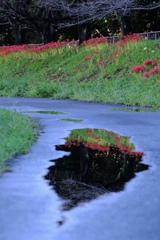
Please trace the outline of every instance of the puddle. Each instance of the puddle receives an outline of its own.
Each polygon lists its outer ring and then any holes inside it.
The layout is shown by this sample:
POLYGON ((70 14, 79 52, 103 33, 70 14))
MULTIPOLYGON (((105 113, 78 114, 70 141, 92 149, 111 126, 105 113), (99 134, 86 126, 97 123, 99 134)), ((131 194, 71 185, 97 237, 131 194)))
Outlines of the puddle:
POLYGON ((52 160, 53 164, 50 168, 45 178, 57 193, 64 201, 63 210, 68 210, 76 206, 81 203, 94 199, 103 194, 110 194, 110 192, 115 192, 123 190, 126 182, 135 177, 135 173, 140 171, 147 170, 149 166, 141 163, 143 154, 142 152, 136 152, 134 149, 134 145, 129 141, 129 137, 119 135, 113 132, 102 129, 92 129, 87 128, 83 129, 78 129, 72 130, 69 136, 65 139, 66 141, 64 145, 56 145, 55 147, 57 151, 62 151, 69 152, 71 155, 65 155, 61 158, 52 160))

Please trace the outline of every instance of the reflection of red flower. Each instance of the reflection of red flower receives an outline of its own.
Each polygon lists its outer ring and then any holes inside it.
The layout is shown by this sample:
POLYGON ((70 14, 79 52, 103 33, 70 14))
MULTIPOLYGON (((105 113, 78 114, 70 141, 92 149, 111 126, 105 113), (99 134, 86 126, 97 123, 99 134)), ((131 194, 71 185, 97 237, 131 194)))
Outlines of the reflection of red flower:
POLYGON ((116 136, 115 138, 116 142, 120 142, 120 137, 116 136))
POLYGON ((88 129, 84 131, 86 132, 88 136, 94 136, 94 135, 91 130, 88 129))

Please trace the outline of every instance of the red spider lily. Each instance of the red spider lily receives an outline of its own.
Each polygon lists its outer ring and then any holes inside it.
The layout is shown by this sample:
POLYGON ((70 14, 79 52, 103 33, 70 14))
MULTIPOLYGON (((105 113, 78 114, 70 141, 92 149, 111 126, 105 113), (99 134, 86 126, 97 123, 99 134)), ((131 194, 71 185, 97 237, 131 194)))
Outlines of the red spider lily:
POLYGON ((141 157, 144 156, 144 153, 142 152, 133 152, 129 154, 136 157, 140 157, 139 156, 141 157))
POLYGON ((150 70, 152 73, 158 73, 156 74, 160 73, 160 66, 155 66, 154 68, 150 70))
POLYGON ((101 37, 99 38, 92 38, 88 40, 84 41, 83 41, 82 45, 96 45, 101 43, 106 42, 107 38, 105 37, 101 37))
POLYGON ((29 45, 25 44, 26 45, 17 46, 19 45, 6 46, 2 46, 0 47, 0 51, 2 54, 0 55, 6 55, 12 52, 17 52, 26 51, 27 48, 28 50, 29 45))
POLYGON ((84 59, 85 61, 86 59, 86 61, 91 59, 92 55, 93 54, 87 54, 84 59))
POLYGON ((114 60, 114 56, 109 56, 105 59, 108 61, 110 61, 114 60))
POLYGON ((5 46, 1 46, 0 49, 1 55, 6 55, 12 52, 19 52, 24 51, 30 53, 32 52, 37 53, 43 52, 48 49, 52 49, 59 48, 65 46, 71 46, 77 43, 75 42, 71 42, 69 43, 67 39, 66 41, 60 42, 52 42, 42 45, 37 45, 27 44, 21 45, 5 46))
POLYGON ((116 45, 121 47, 124 46, 125 43, 124 40, 120 40, 116 42, 116 45))
POLYGON ((107 152, 108 152, 109 148, 105 146, 100 145, 96 143, 83 143, 84 146, 93 150, 96 150, 104 152, 104 151, 107 152))
POLYGON ((113 53, 114 57, 118 57, 119 53, 118 49, 117 51, 116 49, 113 53))
POLYGON ((155 66, 154 68, 147 72, 144 72, 143 77, 144 78, 149 77, 153 74, 159 74, 160 72, 160 66, 155 66))
POLYGON ((153 63, 154 62, 150 59, 146 59, 144 62, 144 65, 152 65, 153 63))
POLYGON ((156 65, 158 61, 158 58, 157 58, 153 60, 152 61, 152 65, 156 65))
POLYGON ((138 72, 143 71, 146 67, 150 65, 154 66, 151 70, 147 71, 144 72, 142 77, 144 78, 148 78, 149 77, 153 74, 159 74, 160 72, 160 65, 156 66, 155 65, 157 64, 158 60, 157 58, 153 60, 149 59, 146 59, 143 64, 137 65, 139 66, 134 66, 132 69, 132 71, 137 73, 138 72), (144 65, 146 66, 144 69, 144 65))
POLYGON ((79 72, 80 72, 80 69, 79 68, 75 68, 76 71, 79 72))
POLYGON ((107 73, 105 73, 107 72, 103 73, 103 78, 107 77, 107 73))
POLYGON ((95 54, 99 54, 99 49, 97 49, 92 53, 95 54))
POLYGON ((142 77, 145 78, 151 76, 151 74, 149 70, 148 72, 144 72, 142 77))
POLYGON ((136 34, 129 34, 125 36, 124 37, 123 39, 116 42, 116 45, 119 46, 124 46, 125 43, 130 41, 134 41, 133 42, 141 40, 143 37, 143 36, 136 34))
POLYGON ((99 65, 104 65, 105 64, 105 60, 103 60, 96 63, 97 67, 99 65))
POLYGON ((91 130, 88 129, 84 131, 86 132, 88 136, 94 136, 93 132, 91 130))
POLYGON ((144 65, 143 64, 139 64, 139 65, 133 67, 132 70, 133 72, 137 73, 138 72, 142 72, 144 69, 144 65))
POLYGON ((130 154, 131 152, 131 150, 127 147, 123 145, 122 145, 118 147, 121 152, 125 152, 126 154, 130 154))
POLYGON ((138 41, 142 39, 143 37, 143 36, 136 34, 132 33, 134 34, 129 34, 125 36, 124 35, 124 40, 125 42, 132 41, 138 41))
POLYGON ((116 136, 115 138, 116 142, 120 142, 121 138, 120 140, 120 137, 116 136))

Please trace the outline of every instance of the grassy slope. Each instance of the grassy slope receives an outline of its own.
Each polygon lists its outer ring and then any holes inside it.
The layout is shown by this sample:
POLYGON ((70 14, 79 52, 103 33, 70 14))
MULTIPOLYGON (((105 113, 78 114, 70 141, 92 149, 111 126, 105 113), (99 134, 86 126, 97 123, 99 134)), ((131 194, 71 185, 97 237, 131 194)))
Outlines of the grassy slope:
POLYGON ((34 121, 29 118, 22 115, 16 112, 12 112, 8 110, 4 109, 0 109, 0 134, 1 138, 0 145, 0 172, 6 169, 6 167, 4 161, 18 154, 22 154, 26 153, 30 145, 35 141, 37 137, 36 128, 37 128, 34 121))
POLYGON ((152 60, 156 58, 160 59, 160 45, 159 41, 148 41, 143 40, 136 42, 128 42, 122 47, 105 43, 102 43, 95 46, 67 47, 63 47, 59 49, 47 50, 41 53, 34 53, 28 54, 23 52, 19 53, 12 53, 4 57, 0 57, 0 96, 45 97, 58 98, 65 99, 72 99, 103 102, 110 103, 123 103, 129 105, 135 105, 160 107, 160 74, 157 74, 148 78, 142 78, 142 73, 132 73, 132 67, 141 63, 148 58, 152 60), (84 60, 87 54, 92 54, 90 60, 84 60), (103 64, 96 65, 99 61, 103 64), (116 57, 116 51, 118 51, 118 56, 116 57))

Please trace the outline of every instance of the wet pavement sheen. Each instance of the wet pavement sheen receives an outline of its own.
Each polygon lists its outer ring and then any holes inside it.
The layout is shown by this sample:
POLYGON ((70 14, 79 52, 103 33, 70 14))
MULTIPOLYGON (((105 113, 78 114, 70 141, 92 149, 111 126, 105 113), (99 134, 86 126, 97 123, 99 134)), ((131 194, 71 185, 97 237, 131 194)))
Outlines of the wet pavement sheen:
POLYGON ((117 239, 122 240, 160 240, 160 200, 159 176, 160 172, 160 112, 152 112, 118 111, 118 108, 124 106, 109 104, 103 104, 87 102, 63 100, 41 99, 7 98, 0 98, 0 99, 0 107, 3 107, 18 111, 37 119, 44 127, 37 142, 31 147, 28 154, 22 155, 8 161, 12 171, 4 174, 0 178, 0 240, 63 240, 77 240, 81 239, 104 240, 108 239, 113 240, 117 239), (70 131, 78 128, 101 128, 118 133, 123 136, 130 136, 135 146, 137 151, 144 152, 142 163, 149 165, 151 167, 146 171, 136 173, 136 177, 127 182, 123 191, 110 194, 106 193, 89 202, 80 204, 79 206, 66 212, 60 211, 63 201, 52 188, 44 178, 51 164, 50 160, 64 157, 64 151, 55 151, 55 145, 60 145, 65 143, 63 138, 69 135, 70 131), (80 119, 84 121, 80 122, 61 121, 64 116, 65 112, 65 118, 72 119, 80 119), (36 111, 51 111, 62 112, 62 114, 47 114, 36 111), (111 111, 114 107, 116 111, 111 111))

